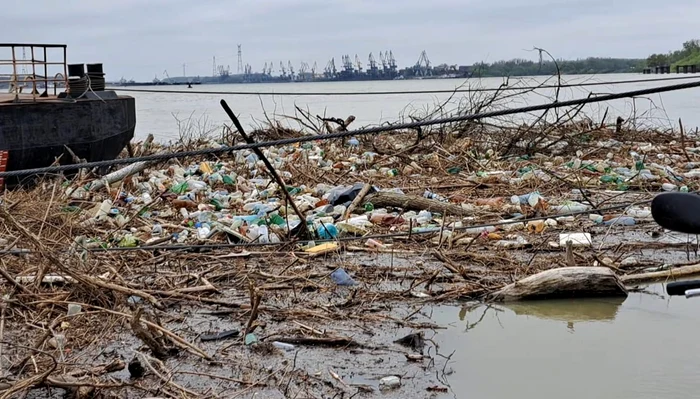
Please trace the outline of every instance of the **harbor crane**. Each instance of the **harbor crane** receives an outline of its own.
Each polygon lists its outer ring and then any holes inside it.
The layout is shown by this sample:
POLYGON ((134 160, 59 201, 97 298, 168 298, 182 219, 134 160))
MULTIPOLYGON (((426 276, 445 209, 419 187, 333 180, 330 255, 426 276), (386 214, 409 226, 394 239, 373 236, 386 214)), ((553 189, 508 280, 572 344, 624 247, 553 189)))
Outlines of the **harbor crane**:
POLYGON ((288 67, 289 75, 291 80, 294 80, 294 69, 292 64, 290 60, 288 60, 288 67))
POLYGON ((355 58, 355 64, 357 69, 357 73, 360 74, 362 73, 362 65, 359 57, 356 53, 355 58))
POLYGON ((285 77, 287 76, 287 72, 285 67, 282 61, 281 60, 279 64, 280 66, 280 75, 281 77, 285 77))
MULTIPOLYGON (((337 74, 337 69, 335 64, 334 57, 327 63, 327 64, 324 70, 324 74, 326 78, 334 78, 337 74)), ((343 56, 343 62, 345 58, 343 56)))
POLYGON ((342 58, 344 72, 347 73, 352 74, 353 70, 353 67, 352 62, 349 55, 343 55, 342 58))
POLYGON ((432 72, 429 59, 425 50, 423 50, 414 68, 414 72, 416 76, 427 76, 432 74, 432 72))
POLYGON ((377 63, 373 55, 374 54, 370 52, 368 58, 369 64, 369 68, 368 72, 370 76, 375 77, 379 75, 377 65, 377 63))
POLYGON ((390 49, 389 54, 389 56, 388 61, 390 70, 394 71, 395 72, 397 68, 396 60, 395 59, 393 55, 393 53, 390 49))

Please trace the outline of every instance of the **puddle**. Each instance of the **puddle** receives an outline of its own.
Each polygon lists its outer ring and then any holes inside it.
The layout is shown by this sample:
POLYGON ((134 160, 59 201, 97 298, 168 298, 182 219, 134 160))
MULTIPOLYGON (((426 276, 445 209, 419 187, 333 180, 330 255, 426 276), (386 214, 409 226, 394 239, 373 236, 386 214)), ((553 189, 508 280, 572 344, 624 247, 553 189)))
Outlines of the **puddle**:
POLYGON ((447 378, 456 397, 483 398, 611 398, 623 399, 658 398, 694 398, 700 388, 697 374, 700 369, 700 340, 696 339, 700 326, 700 300, 666 295, 662 284, 646 288, 654 294, 632 293, 625 300, 615 299, 568 300, 522 304, 483 306, 468 310, 460 307, 439 307, 432 315, 438 324, 450 325, 449 329, 438 332, 434 339, 440 346, 440 353, 455 352, 447 368, 453 371, 447 378))

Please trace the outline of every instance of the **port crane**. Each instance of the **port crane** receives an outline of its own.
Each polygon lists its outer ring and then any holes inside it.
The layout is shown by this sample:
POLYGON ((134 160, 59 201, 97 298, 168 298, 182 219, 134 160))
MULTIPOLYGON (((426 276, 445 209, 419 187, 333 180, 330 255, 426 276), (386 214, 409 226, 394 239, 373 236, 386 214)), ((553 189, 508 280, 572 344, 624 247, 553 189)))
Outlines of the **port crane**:
POLYGON ((420 55, 418 60, 414 67, 414 74, 417 76, 427 76, 432 74, 432 72, 429 59, 425 50, 423 50, 420 55))
POLYGON ((294 69, 292 64, 291 61, 288 61, 288 66, 289 76, 291 80, 294 80, 295 75, 294 73, 294 69))
POLYGON ((332 78, 336 76, 337 75, 337 71, 334 59, 334 56, 328 63, 325 68, 324 71, 324 75, 328 78, 332 78))
POLYGON ((343 67, 344 71, 343 72, 347 73, 352 74, 353 71, 353 67, 352 62, 349 55, 345 55, 343 56, 342 57, 343 67))
POLYGON ((369 65, 369 69, 368 71, 371 76, 377 76, 378 74, 378 70, 377 63, 374 57, 372 52, 370 52, 368 57, 369 65))

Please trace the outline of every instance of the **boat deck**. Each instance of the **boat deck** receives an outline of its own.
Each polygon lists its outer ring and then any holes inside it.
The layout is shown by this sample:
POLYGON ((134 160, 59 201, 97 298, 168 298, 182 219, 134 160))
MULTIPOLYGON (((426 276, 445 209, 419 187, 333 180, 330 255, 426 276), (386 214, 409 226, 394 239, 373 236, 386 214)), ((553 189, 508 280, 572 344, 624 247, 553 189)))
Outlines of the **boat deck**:
MULTIPOLYGON (((52 94, 46 97, 39 97, 39 95, 34 96, 30 94, 23 93, 19 95, 19 102, 15 102, 16 95, 9 93, 0 93, 0 107, 33 104, 58 103, 63 104, 75 102, 73 99, 67 98, 59 98, 52 94)), ((94 93, 86 93, 86 95, 78 101, 80 102, 87 101, 107 101, 125 98, 129 98, 129 96, 119 96, 116 92, 109 90, 111 91, 102 91, 94 93)))
MULTIPOLYGON (((39 97, 39 95, 34 96, 31 94, 23 93, 19 95, 20 103, 31 103, 35 101, 39 103, 48 102, 61 102, 66 100, 57 99, 57 96, 51 95, 47 97, 39 97)), ((16 95, 12 93, 0 93, 0 106, 4 105, 13 104, 18 104, 15 101, 16 95)))

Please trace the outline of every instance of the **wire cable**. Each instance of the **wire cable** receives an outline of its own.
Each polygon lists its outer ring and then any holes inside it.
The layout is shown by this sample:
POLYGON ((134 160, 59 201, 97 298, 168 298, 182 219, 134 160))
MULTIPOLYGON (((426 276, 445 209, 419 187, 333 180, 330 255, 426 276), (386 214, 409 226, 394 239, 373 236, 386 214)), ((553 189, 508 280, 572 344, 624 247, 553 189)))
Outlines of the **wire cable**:
POLYGON ((355 96, 378 95, 400 95, 423 94, 466 93, 484 92, 519 91, 546 89, 569 88, 593 86, 618 85, 639 83, 694 79, 700 79, 700 76, 685 76, 679 77, 645 79, 598 82, 586 82, 557 85, 549 85, 514 87, 484 88, 473 88, 466 89, 458 88, 450 90, 446 89, 426 90, 382 91, 352 92, 265 92, 239 91, 212 91, 190 90, 169 90, 147 89, 132 89, 120 87, 111 87, 106 90, 129 92, 154 93, 190 94, 207 95, 244 95, 267 96, 355 96))
POLYGON ((218 154, 256 148, 282 146, 297 143, 334 139, 400 130, 414 129, 426 126, 475 120, 507 115, 588 104, 673 91, 700 87, 700 81, 692 82, 597 96, 509 109, 497 110, 450 117, 378 126, 355 130, 338 132, 320 135, 312 135, 262 142, 178 152, 157 154, 142 157, 126 158, 90 162, 11 171, 0 172, 0 178, 47 173, 54 173, 64 171, 118 165, 146 161, 158 161, 211 154, 218 154))

